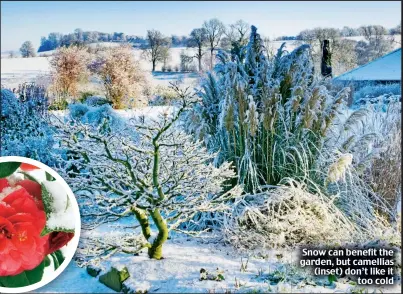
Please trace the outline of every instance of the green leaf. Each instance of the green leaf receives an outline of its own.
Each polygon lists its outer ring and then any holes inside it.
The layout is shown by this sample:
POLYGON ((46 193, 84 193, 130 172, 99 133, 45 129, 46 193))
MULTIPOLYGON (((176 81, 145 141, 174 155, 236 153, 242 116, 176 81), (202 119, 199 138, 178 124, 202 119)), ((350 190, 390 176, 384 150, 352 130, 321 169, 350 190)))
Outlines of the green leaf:
POLYGON ((39 266, 34 269, 29 271, 25 271, 27 277, 30 282, 30 284, 33 284, 38 282, 41 281, 41 280, 43 276, 45 265, 45 261, 43 261, 39 266))
POLYGON ((0 284, 4 287, 13 288, 22 287, 34 284, 42 280, 45 266, 45 260, 35 268, 33 270, 25 271, 18 275, 12 276, 10 276, 0 277, 0 284))
POLYGON ((331 284, 336 281, 337 281, 337 277, 335 275, 331 274, 329 275, 328 276, 328 280, 330 284, 331 284))
POLYGON ((0 163, 0 178, 4 178, 9 176, 15 172, 19 167, 22 164, 19 162, 2 162, 4 163, 0 163))
POLYGON ((26 172, 22 172, 23 175, 25 175, 23 176, 29 180, 33 181, 39 184, 40 184, 38 180, 34 177, 30 175, 26 172))
POLYGON ((45 172, 46 174, 46 180, 49 181, 55 181, 56 179, 51 175, 47 172, 45 172))
POLYGON ((51 255, 53 259, 54 263, 54 266, 55 270, 62 264, 65 259, 61 251, 59 250, 56 251, 51 254, 51 255))
MULTIPOLYGON (((53 212, 52 204, 54 200, 52 195, 49 192, 44 184, 42 182, 41 186, 42 196, 42 201, 44 206, 44 210, 46 215, 46 219, 48 220, 53 212)), ((47 222, 41 233, 41 236, 44 236, 53 232, 60 232, 73 233, 76 231, 73 229, 59 228, 49 228, 47 222)), ((67 206, 69 202, 69 199, 67 195, 67 197, 67 206)))
POLYGON ((50 266, 51 262, 49 256, 46 256, 44 260, 45 262, 45 267, 46 267, 50 266))

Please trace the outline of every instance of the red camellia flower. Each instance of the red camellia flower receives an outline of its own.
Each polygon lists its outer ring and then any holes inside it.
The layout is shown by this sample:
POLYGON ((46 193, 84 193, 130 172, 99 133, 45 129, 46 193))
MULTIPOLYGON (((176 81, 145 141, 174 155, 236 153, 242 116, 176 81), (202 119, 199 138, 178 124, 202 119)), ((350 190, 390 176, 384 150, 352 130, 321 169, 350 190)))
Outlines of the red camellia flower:
POLYGON ((30 171, 34 170, 39 169, 39 168, 33 165, 25 163, 21 163, 20 168, 24 171, 30 171))
POLYGON ((46 217, 42 200, 42 196, 41 185, 31 180, 22 180, 14 183, 14 187, 10 187, 9 182, 5 179, 0 179, 0 276, 12 276, 17 275, 24 271, 33 269, 41 263, 46 255, 50 254, 63 247, 74 237, 74 233, 58 232, 54 232, 42 237, 40 235, 46 223, 46 217))
MULTIPOLYGON (((13 188, 6 186, 0 195, 0 276, 14 276, 24 271, 33 269, 39 265, 43 260, 47 252, 49 235, 41 237, 40 234, 44 227, 46 222, 45 212, 40 207, 34 197, 28 193, 26 189, 18 186, 13 188)), ((5 187, 4 180, 1 185, 5 187)))

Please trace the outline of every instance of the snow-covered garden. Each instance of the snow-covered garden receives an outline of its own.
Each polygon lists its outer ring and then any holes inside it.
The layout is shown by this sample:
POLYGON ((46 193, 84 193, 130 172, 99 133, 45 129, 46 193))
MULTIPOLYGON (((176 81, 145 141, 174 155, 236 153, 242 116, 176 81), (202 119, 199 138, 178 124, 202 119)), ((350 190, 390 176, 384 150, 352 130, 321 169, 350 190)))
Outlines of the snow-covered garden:
MULTIPOLYGON (((214 70, 206 73, 168 74, 149 76, 141 70, 142 64, 128 47, 107 48, 91 54, 75 46, 59 49, 52 57, 37 57, 47 61, 39 68, 15 59, 5 60, 13 70, 2 72, 1 109, 1 156, 16 155, 36 159, 56 169, 73 190, 80 206, 82 229, 80 244, 74 260, 60 277, 41 289, 40 292, 114 292, 137 293, 197 292, 222 293, 344 292, 359 293, 363 291, 394 292, 400 287, 401 265, 397 265, 395 286, 364 287, 349 277, 316 277, 298 266, 298 249, 305 246, 386 246, 401 250, 400 206, 401 182, 401 116, 400 91, 394 88, 393 99, 347 107, 349 90, 315 75, 309 45, 302 45, 289 52, 281 45, 273 56, 268 55, 257 29, 252 26, 249 41, 235 50, 217 52, 214 70), (29 80, 36 85, 22 85, 14 94, 12 89, 29 80), (68 61, 75 65, 65 71, 68 61), (105 95, 93 95, 94 90, 105 95)), ((369 88, 362 90, 367 96, 369 88)))

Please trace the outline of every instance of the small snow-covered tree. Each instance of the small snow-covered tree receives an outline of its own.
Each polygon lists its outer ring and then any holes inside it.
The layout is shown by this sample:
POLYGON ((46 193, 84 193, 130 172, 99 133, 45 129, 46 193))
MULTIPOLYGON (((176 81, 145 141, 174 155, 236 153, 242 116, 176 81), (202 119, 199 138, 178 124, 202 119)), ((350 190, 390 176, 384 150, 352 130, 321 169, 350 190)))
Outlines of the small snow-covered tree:
POLYGON ((65 47, 58 48, 51 58, 50 62, 52 77, 52 83, 51 88, 58 101, 53 101, 57 103, 64 101, 69 97, 77 97, 78 93, 78 85, 88 79, 89 73, 87 66, 89 62, 89 55, 84 47, 73 46, 65 47))
POLYGON ((20 48, 20 51, 21 55, 23 58, 34 57, 36 56, 35 50, 31 41, 25 41, 20 48))
POLYGON ((107 48, 99 52, 89 66, 90 70, 99 77, 103 84, 106 93, 106 97, 112 102, 114 108, 119 109, 126 107, 137 107, 146 104, 146 98, 144 94, 147 84, 146 78, 140 67, 139 63, 134 58, 131 46, 124 46, 107 48))
POLYGON ((162 258, 162 247, 167 238, 170 230, 186 230, 188 222, 198 213, 228 210, 226 202, 240 193, 240 188, 224 189, 224 185, 236 175, 227 161, 217 168, 211 163, 214 156, 201 146, 201 142, 195 142, 175 125, 181 114, 189 105, 188 92, 177 89, 182 103, 171 114, 163 113, 159 120, 153 121, 143 118, 135 119, 128 124, 112 130, 110 128, 113 117, 105 118, 101 124, 91 125, 72 120, 67 123, 58 123, 62 131, 61 144, 70 151, 74 153, 74 157, 67 160, 62 172, 82 204, 82 221, 95 225, 116 220, 125 216, 134 215, 138 222, 142 232, 141 239, 132 236, 118 240, 86 242, 86 244, 96 244, 93 250, 88 251, 81 257, 108 254, 118 251, 129 252, 146 247, 150 258, 158 259, 162 258), (158 232, 155 237, 150 229, 151 221, 156 227, 158 232))

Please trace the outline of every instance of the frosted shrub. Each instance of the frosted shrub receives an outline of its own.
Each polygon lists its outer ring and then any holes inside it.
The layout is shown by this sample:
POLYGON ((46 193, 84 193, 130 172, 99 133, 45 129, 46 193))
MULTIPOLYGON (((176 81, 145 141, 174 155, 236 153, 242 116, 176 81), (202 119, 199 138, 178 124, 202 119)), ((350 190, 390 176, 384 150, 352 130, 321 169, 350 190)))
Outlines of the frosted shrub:
MULTIPOLYGON (((349 153, 353 155, 353 165, 358 175, 366 181, 361 184, 367 186, 367 189, 374 190, 366 193, 372 195, 371 199, 378 198, 377 202, 385 202, 381 205, 377 209, 389 215, 392 208, 396 203, 400 194, 401 180, 401 170, 400 166, 401 158, 401 148, 400 144, 401 130, 401 104, 398 102, 387 105, 368 105, 356 111, 345 109, 344 114, 338 117, 335 124, 329 132, 329 139, 326 143, 327 146, 331 146, 338 149, 341 153, 349 153)), ((328 156, 327 160, 324 157, 322 161, 326 161, 333 156, 328 156)), ((357 191, 354 191, 354 195, 358 195, 357 191)))
POLYGON ((138 62, 136 62, 130 46, 121 46, 117 47, 112 47, 98 53, 95 59, 90 66, 91 71, 99 77, 103 84, 106 94, 107 99, 111 101, 114 108, 119 109, 129 107, 137 107, 146 105, 147 103, 146 91, 148 87, 146 77, 142 72, 138 62))
POLYGON ((74 120, 80 121, 82 123, 91 125, 96 126, 100 126, 105 120, 109 120, 108 121, 109 126, 113 129, 120 126, 122 124, 122 120, 114 113, 112 107, 106 104, 101 106, 91 106, 84 104, 79 103, 69 104, 70 117, 74 120))
POLYGON ((162 247, 167 238, 170 230, 188 230, 182 224, 190 221, 197 212, 228 211, 227 201, 239 195, 240 191, 239 187, 224 190, 224 184, 235 176, 230 164, 226 162, 216 168, 211 162, 215 154, 210 154, 198 142, 194 143, 189 136, 177 129, 174 125, 188 105, 188 95, 184 92, 180 92, 181 104, 172 114, 163 114, 155 121, 139 118, 131 121, 124 127, 111 130, 108 124, 114 117, 106 117, 101 125, 92 125, 73 120, 58 125, 62 130, 60 139, 63 146, 76 155, 73 159, 67 160, 61 172, 78 197, 81 204, 83 222, 85 227, 94 227, 100 224, 117 220, 123 217, 135 217, 141 230, 140 238, 134 232, 126 238, 112 238, 109 243, 102 239, 89 241, 84 244, 95 245, 79 253, 79 259, 98 258, 106 257, 116 252, 134 252, 146 247, 150 258, 160 259, 162 255, 162 247), (156 227, 157 235, 151 229, 152 224, 156 227))
POLYGON ((54 159, 50 152, 54 143, 52 135, 53 131, 46 122, 46 117, 47 113, 43 111, 42 106, 38 109, 37 105, 30 100, 23 102, 18 100, 16 96, 10 91, 6 89, 1 89, 1 112, 0 117, 1 121, 0 130, 1 135, 0 150, 0 156, 21 156, 33 158, 53 167, 54 159))
POLYGON ((81 82, 85 82, 89 76, 89 72, 87 68, 90 56, 89 55, 85 48, 74 46, 64 47, 58 48, 51 58, 50 61, 53 82, 52 83, 51 90, 55 95, 57 100, 53 102, 60 104, 64 100, 71 98, 77 98, 78 92, 78 86, 81 82))
POLYGON ((383 102, 387 103, 387 102, 395 100, 399 100, 401 96, 401 85, 399 82, 398 84, 378 85, 371 85, 363 86, 359 89, 354 92, 354 103, 357 105, 371 103, 383 102))
POLYGON ((19 100, 24 101, 29 101, 30 104, 33 109, 34 107, 34 111, 40 112, 44 114, 47 112, 48 105, 47 96, 47 91, 45 87, 46 86, 35 84, 37 83, 23 83, 18 86, 18 90, 15 92, 19 95, 19 100))
POLYGON ((252 205, 239 203, 234 214, 227 219, 226 227, 224 231, 228 241, 242 249, 265 249, 313 245, 339 245, 358 240, 359 236, 357 228, 330 199, 319 193, 310 193, 303 184, 289 180, 284 184, 260 194, 259 201, 252 205))
POLYGON ((176 101, 177 95, 177 94, 172 88, 160 85, 157 85, 154 89, 154 98, 148 102, 150 103, 149 104, 153 106, 164 105, 171 105, 176 101))
POLYGON ((250 39, 247 45, 245 59, 241 62, 236 56, 231 58, 222 52, 218 56, 219 62, 215 68, 214 74, 210 73, 201 85, 200 102, 188 116, 189 130, 195 134, 197 138, 203 139, 210 150, 219 153, 217 161, 234 161, 239 178, 239 183, 244 184, 247 191, 256 192, 266 185, 276 185, 283 177, 306 178, 315 165, 315 160, 320 152, 329 128, 332 124, 339 108, 347 94, 347 89, 334 93, 329 92, 325 86, 313 79, 313 66, 311 60, 309 46, 303 45, 287 55, 282 46, 273 60, 267 60, 264 45, 255 27, 252 27, 250 39))
POLYGON ((106 104, 110 104, 110 101, 107 99, 103 97, 95 96, 90 96, 86 98, 85 103, 86 104, 90 106, 100 106, 106 104))

